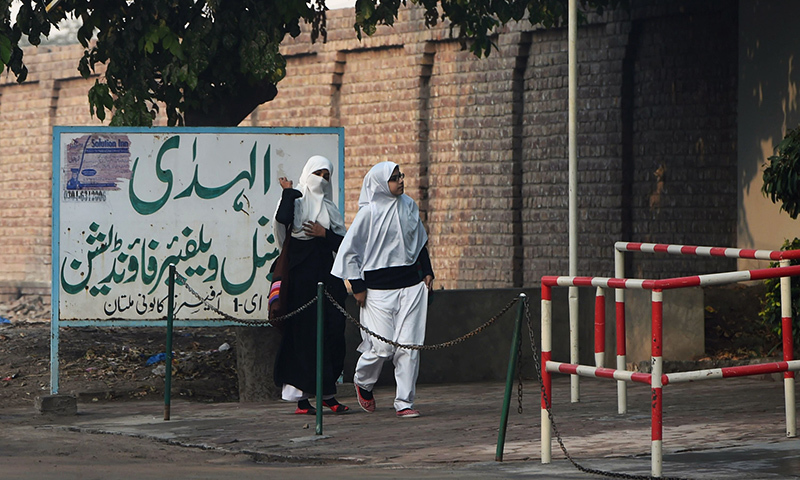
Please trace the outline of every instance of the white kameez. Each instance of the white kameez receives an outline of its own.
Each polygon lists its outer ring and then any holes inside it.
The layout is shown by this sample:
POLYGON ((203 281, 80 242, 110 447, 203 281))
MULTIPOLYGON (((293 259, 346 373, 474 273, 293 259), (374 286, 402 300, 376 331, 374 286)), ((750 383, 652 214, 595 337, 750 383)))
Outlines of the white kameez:
MULTIPOLYGON (((400 289, 386 290, 367 289, 367 300, 365 305, 360 311, 360 320, 363 325, 374 333, 398 343, 408 345, 422 345, 424 342, 427 312, 428 290, 423 281, 416 285, 400 289)), ((394 365, 396 387, 395 410, 399 411, 406 408, 413 408, 415 388, 419 367, 419 350, 394 347, 362 331, 362 341, 357 350, 362 353, 356 365, 354 383, 364 389, 371 392, 379 377, 384 361, 391 359, 394 365)))
POLYGON ((391 162, 381 162, 373 167, 365 176, 359 200, 359 209, 338 250, 332 270, 333 275, 346 280, 364 279, 363 272, 393 267, 413 265, 417 260, 422 249, 429 239, 420 218, 417 204, 405 194, 394 196, 388 188, 388 179, 398 164, 391 162))
MULTIPOLYGON (((323 227, 330 230, 339 235, 345 236, 346 230, 342 215, 333 201, 332 192, 332 187, 329 181, 312 173, 321 170, 327 170, 333 175, 333 162, 322 156, 316 155, 309 158, 302 172, 296 189, 301 193, 301 197, 294 200, 295 206, 292 227, 292 236, 301 240, 308 240, 313 238, 305 232, 304 227, 305 222, 317 222, 323 227)), ((282 248, 285 237, 286 228, 275 219, 272 225, 277 247, 282 248)), ((276 216, 280 206, 280 200, 275 212, 276 216)))

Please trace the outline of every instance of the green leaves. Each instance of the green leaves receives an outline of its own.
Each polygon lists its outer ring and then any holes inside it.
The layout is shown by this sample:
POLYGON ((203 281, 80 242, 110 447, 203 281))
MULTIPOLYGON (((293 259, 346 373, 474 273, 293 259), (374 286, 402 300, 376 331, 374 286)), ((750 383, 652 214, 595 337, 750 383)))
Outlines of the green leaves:
POLYGON ((10 17, 11 2, 7 0, 0 0, 0 74, 7 69, 13 73, 16 77, 18 82, 23 82, 27 76, 27 69, 22 61, 23 53, 18 44, 23 33, 17 24, 11 24, 11 15, 10 17))
POLYGON ((380 19, 375 18, 375 14, 376 4, 371 0, 357 0, 355 4, 356 19, 355 28, 359 41, 361 38, 361 32, 362 30, 369 36, 373 35, 376 31, 380 19))
POLYGON ((769 157, 763 175, 762 193, 769 198, 773 203, 780 204, 780 209, 787 212, 792 219, 796 219, 800 213, 800 126, 789 132, 776 148, 776 155, 769 157))
POLYGON ((9 22, 10 0, 0 0, 0 61, 16 74, 18 81, 23 81, 27 73, 18 44, 22 34, 35 46, 60 19, 70 16, 81 20, 76 39, 86 48, 77 66, 84 79, 103 71, 89 91, 90 112, 102 121, 110 114, 112 125, 151 125, 160 105, 164 108, 169 125, 183 124, 186 111, 201 112, 195 118, 214 119, 235 97, 238 104, 228 110, 237 112, 221 120, 234 125, 259 104, 275 96, 275 84, 286 75, 286 63, 278 48, 286 33, 299 36, 301 20, 312 25, 312 40, 325 33, 325 0, 154 0, 140 1, 118 0, 64 0, 48 14, 44 8, 50 0, 20 0, 20 12, 14 25, 9 22), (98 64, 105 64, 105 70, 97 69, 98 64))
MULTIPOLYGON (((105 64, 105 69, 89 92, 90 111, 102 120, 112 113, 112 125, 150 126, 161 104, 169 125, 183 124, 185 117, 218 125, 236 125, 259 104, 272 99, 277 92, 275 84, 286 75, 286 62, 278 48, 286 35, 299 36, 301 21, 311 24, 311 42, 326 35, 325 0, 63 0, 48 14, 45 7, 49 0, 21 0, 15 24, 10 25, 10 0, 0 0, 0 60, 23 82, 27 73, 18 44, 22 34, 35 46, 61 20, 69 16, 81 19, 76 39, 86 48, 77 66, 83 77, 88 78, 95 74, 97 64, 105 64)), ((426 25, 432 26, 447 18, 454 35, 478 57, 490 55, 498 29, 509 22, 527 19, 534 25, 556 26, 566 21, 568 0, 356 0, 354 27, 360 39, 362 32, 372 36, 380 25, 393 26, 401 7, 409 2, 423 6, 426 25)), ((583 10, 600 12, 623 3, 627 0, 579 0, 583 10)), ((781 182, 787 191, 796 187, 781 182)))
MULTIPOLYGON (((425 21, 427 26, 435 26, 441 18, 449 21, 451 35, 460 41, 463 49, 468 49, 478 57, 488 56, 495 47, 494 39, 504 25, 512 21, 522 21, 526 16, 530 25, 540 25, 546 27, 556 27, 568 22, 568 0, 410 0, 411 3, 422 5, 425 10, 425 21)), ((397 16, 399 7, 406 4, 406 0, 357 0, 355 5, 356 17, 354 27, 360 40, 362 32, 371 35, 375 33, 379 25, 391 26, 397 16)), ((585 21, 585 13, 594 11, 601 15, 607 8, 627 6, 629 0, 579 0, 578 22, 585 21)))
POLYGON ((406 0, 356 0, 355 6, 356 16, 354 27, 357 33, 358 38, 362 39, 361 32, 365 33, 369 36, 374 34, 377 30, 377 25, 383 25, 392 26, 397 17, 400 6, 406 5, 406 0))
POLYGON ((105 109, 111 111, 114 102, 107 85, 96 81, 94 86, 90 88, 88 95, 90 109, 90 113, 97 116, 102 122, 105 118, 105 109))
POLYGON ((12 44, 10 39, 6 36, 0 33, 0 63, 5 66, 9 63, 11 58, 12 52, 12 44))

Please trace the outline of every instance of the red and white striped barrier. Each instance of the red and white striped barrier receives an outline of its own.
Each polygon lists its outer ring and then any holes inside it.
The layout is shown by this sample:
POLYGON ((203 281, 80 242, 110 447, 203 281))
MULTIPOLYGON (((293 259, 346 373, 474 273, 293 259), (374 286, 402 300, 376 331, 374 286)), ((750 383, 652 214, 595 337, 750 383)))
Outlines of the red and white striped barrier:
MULTIPOLYGON (((542 426, 541 437, 542 463, 550 463, 552 453, 551 424, 547 410, 552 404, 552 386, 551 373, 556 373, 614 379, 620 382, 634 381, 651 384, 651 476, 661 477, 663 464, 662 447, 663 412, 662 408, 663 386, 679 382, 783 372, 787 375, 800 369, 800 362, 789 359, 781 362, 668 374, 663 374, 663 290, 699 286, 728 284, 743 281, 796 276, 800 275, 800 265, 763 269, 720 273, 656 280, 592 277, 562 276, 542 276, 541 331, 541 358, 543 386, 541 412, 542 426), (552 361, 552 287, 575 287, 590 286, 598 288, 596 296, 596 315, 603 317, 602 321, 596 320, 596 337, 600 331, 604 339, 604 295, 599 292, 604 288, 651 290, 651 329, 652 333, 651 354, 651 374, 628 372, 624 368, 611 369, 602 367, 602 361, 593 367, 572 363, 568 364, 552 361), (602 323, 603 330, 598 329, 602 323)), ((791 354, 791 310, 781 313, 789 321, 784 321, 783 335, 784 347, 791 354)), ((788 422, 797 422, 787 406, 787 432, 791 431, 788 422)), ((604 350, 604 344, 600 345, 596 339, 596 350, 604 350)), ((794 412, 794 396, 790 410, 794 412)))
POLYGON ((625 252, 664 253, 668 254, 736 258, 777 261, 782 260, 800 259, 800 250, 774 251, 770 250, 742 249, 722 247, 698 246, 693 246, 669 244, 644 243, 628 242, 616 242, 615 247, 616 251, 625 252))
POLYGON ((800 274, 800 265, 793 266, 719 273, 654 280, 598 277, 542 276, 542 285, 555 286, 587 286, 607 288, 624 289, 660 290, 703 286, 721 285, 753 280, 760 280, 785 276, 795 276, 800 274))
POLYGON ((800 360, 794 360, 790 361, 774 362, 768 363, 709 369, 687 372, 679 372, 666 374, 662 376, 662 381, 664 385, 675 383, 697 381, 701 380, 729 378, 745 376, 771 374, 785 372, 792 372, 800 370, 800 360))
MULTIPOLYGON (((800 360, 780 362, 708 369, 686 372, 671 373, 662 375, 662 385, 677 383, 713 379, 730 378, 743 376, 760 375, 796 371, 800 370, 800 360)), ((550 360, 547 365, 547 372, 579 375, 587 377, 605 378, 651 385, 651 374, 624 370, 564 363, 550 360)))
MULTIPOLYGON (((782 267, 789 266, 791 260, 800 259, 800 250, 779 251, 758 249, 744 249, 720 247, 628 242, 615 242, 615 278, 624 278, 624 252, 661 253, 679 255, 734 258, 779 261, 782 267)), ((782 328, 784 332, 789 332, 788 336, 784 335, 783 356, 785 362, 793 360, 791 325, 791 310, 790 277, 781 277, 782 328)), ((617 289, 615 295, 617 319, 617 369, 624 369, 626 364, 625 349, 625 297, 623 289, 617 289)), ((784 385, 787 425, 787 437, 796 437, 795 376, 794 371, 785 371, 784 376, 784 385)), ((627 412, 626 383, 621 381, 618 384, 618 413, 623 414, 627 412)))

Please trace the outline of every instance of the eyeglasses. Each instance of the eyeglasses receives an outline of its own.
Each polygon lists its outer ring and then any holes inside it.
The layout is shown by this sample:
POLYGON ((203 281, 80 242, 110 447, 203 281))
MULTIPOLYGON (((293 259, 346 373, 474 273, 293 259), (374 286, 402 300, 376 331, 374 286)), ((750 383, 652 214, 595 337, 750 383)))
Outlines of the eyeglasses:
POLYGON ((404 178, 406 174, 402 173, 398 173, 400 174, 396 174, 389 177, 388 181, 391 182, 397 182, 404 178))

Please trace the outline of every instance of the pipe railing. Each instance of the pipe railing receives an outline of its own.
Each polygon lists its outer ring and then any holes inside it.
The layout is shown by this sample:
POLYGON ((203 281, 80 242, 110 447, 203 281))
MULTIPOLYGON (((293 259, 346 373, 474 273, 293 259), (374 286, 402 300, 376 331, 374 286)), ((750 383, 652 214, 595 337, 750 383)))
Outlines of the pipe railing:
MULTIPOLYGON (((683 374, 663 374, 663 290, 703 286, 730 284, 743 281, 790 277, 800 275, 800 265, 792 266, 681 277, 657 280, 596 277, 556 276, 542 276, 541 325, 542 400, 541 419, 541 463, 550 463, 552 455, 551 423, 548 412, 552 404, 552 384, 551 373, 561 373, 644 383, 651 385, 651 476, 661 477, 663 465, 662 444, 662 410, 663 386, 674 382, 785 372, 789 373, 800 369, 800 362, 785 358, 783 362, 777 362, 739 367, 731 367, 714 371, 705 371, 706 375, 696 372, 683 372, 683 374), (585 287, 651 290, 651 373, 636 373, 623 370, 579 365, 575 362, 568 364, 552 361, 552 287, 585 287)), ((795 404, 792 397, 792 402, 786 404, 787 436, 795 436, 796 428, 795 404)), ((788 325, 782 332, 784 345, 793 343, 790 318, 788 325)))

